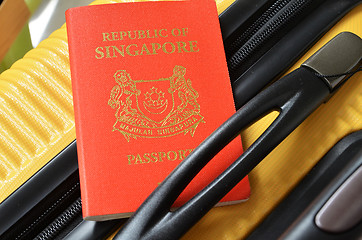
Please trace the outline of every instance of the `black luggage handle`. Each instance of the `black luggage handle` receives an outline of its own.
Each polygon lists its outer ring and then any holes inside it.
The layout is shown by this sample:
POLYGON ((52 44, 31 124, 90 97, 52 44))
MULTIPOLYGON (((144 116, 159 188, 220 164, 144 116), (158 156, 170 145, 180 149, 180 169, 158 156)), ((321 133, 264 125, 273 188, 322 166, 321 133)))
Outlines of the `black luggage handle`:
POLYGON ((259 163, 311 113, 321 104, 328 99, 330 94, 341 85, 348 76, 344 74, 331 78, 325 75, 334 75, 338 73, 344 73, 352 71, 361 64, 362 48, 362 40, 356 35, 349 33, 341 33, 322 48, 310 58, 298 69, 273 84, 255 97, 239 110, 204 141, 182 162, 178 166, 158 187, 146 200, 115 237, 114 239, 178 239, 186 232, 259 163), (170 211, 172 204, 201 169, 222 149, 241 132, 244 128, 273 110, 279 111, 279 115, 261 136, 231 165, 211 183, 182 206, 174 211, 170 211), (325 66, 330 67, 325 70, 325 66))

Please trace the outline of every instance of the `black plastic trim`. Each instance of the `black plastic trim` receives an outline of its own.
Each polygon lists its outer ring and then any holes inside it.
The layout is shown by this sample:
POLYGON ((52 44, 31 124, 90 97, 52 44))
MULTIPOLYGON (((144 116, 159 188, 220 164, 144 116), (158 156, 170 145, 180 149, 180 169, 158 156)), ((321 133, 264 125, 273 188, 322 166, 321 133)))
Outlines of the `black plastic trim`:
POLYGON ((235 81, 232 85, 235 103, 237 110, 241 107, 267 85, 278 78, 308 50, 317 40, 354 7, 361 3, 361 0, 328 0, 312 12, 308 17, 304 19, 288 33, 258 60, 235 81))
POLYGON ((246 0, 237 0, 231 4, 225 11, 220 14, 219 18, 222 35, 224 41, 230 37, 236 30, 240 28, 245 24, 250 21, 250 19, 253 15, 257 15, 265 6, 270 4, 270 1, 266 0, 252 0, 254 1, 246 0))
POLYGON ((287 197, 268 216, 252 233, 246 240, 273 239, 280 239, 283 234, 285 239, 355 239, 362 236, 362 223, 349 231, 342 234, 329 234, 318 229, 314 224, 314 214, 303 217, 303 212, 315 208, 314 212, 318 211, 319 207, 315 201, 321 193, 328 197, 329 192, 325 189, 336 188, 356 169, 362 164, 362 158, 360 152, 362 148, 362 129, 360 131, 350 134, 338 142, 316 165, 287 197), (297 223, 305 222, 301 225, 309 226, 309 230, 297 231, 301 226, 297 223), (333 186, 333 180, 335 183, 333 186))

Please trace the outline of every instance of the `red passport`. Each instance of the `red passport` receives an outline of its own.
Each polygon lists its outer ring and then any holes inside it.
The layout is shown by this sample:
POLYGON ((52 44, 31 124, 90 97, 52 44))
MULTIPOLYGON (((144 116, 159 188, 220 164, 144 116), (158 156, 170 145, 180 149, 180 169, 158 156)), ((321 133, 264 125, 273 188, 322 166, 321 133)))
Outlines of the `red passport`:
MULTIPOLYGON (((83 213, 84 218, 90 220, 104 220, 130 216, 167 175, 200 143, 232 114, 235 110, 222 41, 215 0, 199 0, 197 1, 175 1, 122 3, 81 7, 68 10, 66 15, 73 94, 83 213)), ((242 152, 241 138, 236 138, 205 167, 175 202, 174 207, 180 206, 193 196, 230 165, 242 152)), ((244 178, 219 204, 228 204, 247 199, 250 191, 248 179, 244 178)))

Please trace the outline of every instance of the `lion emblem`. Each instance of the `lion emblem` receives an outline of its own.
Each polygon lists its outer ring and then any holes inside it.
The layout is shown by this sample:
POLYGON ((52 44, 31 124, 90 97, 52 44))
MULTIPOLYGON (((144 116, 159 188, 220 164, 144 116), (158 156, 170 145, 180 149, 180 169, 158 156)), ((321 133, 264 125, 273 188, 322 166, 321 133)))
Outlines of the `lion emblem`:
POLYGON ((108 104, 111 108, 116 110, 115 115, 116 120, 113 126, 113 131, 117 130, 123 134, 128 142, 130 137, 136 138, 141 137, 150 138, 170 136, 176 135, 181 133, 185 134, 189 132, 193 137, 196 127, 204 120, 200 113, 200 106, 197 102, 198 95, 197 91, 193 88, 190 79, 185 80, 186 68, 181 66, 175 66, 171 77, 152 80, 133 80, 126 70, 117 70, 113 76, 117 84, 112 88, 108 104))

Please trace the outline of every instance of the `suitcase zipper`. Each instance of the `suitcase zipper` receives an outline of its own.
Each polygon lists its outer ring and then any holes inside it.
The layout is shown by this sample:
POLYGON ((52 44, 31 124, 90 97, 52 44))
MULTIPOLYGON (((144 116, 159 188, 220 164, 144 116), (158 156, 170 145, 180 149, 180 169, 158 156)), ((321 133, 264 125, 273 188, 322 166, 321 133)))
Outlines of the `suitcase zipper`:
POLYGON ((66 226, 77 218, 81 220, 81 204, 79 186, 79 176, 77 173, 73 173, 71 177, 66 180, 49 196, 48 196, 33 209, 38 214, 30 214, 29 219, 34 219, 36 220, 29 221, 24 219, 26 226, 20 226, 24 223, 19 223, 19 229, 13 233, 6 235, 10 238, 15 240, 28 239, 37 239, 39 240, 54 239, 66 226), (42 211, 40 215, 39 215, 38 211, 42 211), (30 216, 35 216, 34 218, 30 216))
POLYGON ((81 215, 82 207, 81 201, 80 197, 63 212, 47 227, 34 239, 39 240, 43 240, 54 239, 55 236, 63 229, 74 219, 78 216, 81 215))
POLYGON ((74 141, 34 175, 0 205, 0 216, 9 221, 0 223, 0 239, 10 239, 14 240, 33 239, 41 240, 52 239, 64 239, 64 238, 81 240, 90 239, 103 239, 122 224, 123 220, 116 220, 99 222, 89 221, 83 221, 82 214, 82 207, 80 195, 80 187, 77 160, 76 141, 74 141))
POLYGON ((318 5, 322 1, 310 0, 277 0, 254 22, 230 44, 226 48, 226 53, 228 66, 230 77, 232 82, 237 80, 237 79, 248 67, 255 60, 259 58, 263 51, 266 51, 267 49, 261 51, 260 53, 254 54, 257 51, 264 45, 266 46, 270 45, 269 40, 275 36, 281 36, 280 32, 286 29, 290 29, 293 25, 298 23, 298 18, 318 5))
POLYGON ((226 50, 226 56, 229 57, 236 53, 243 44, 249 39, 269 20, 277 13, 288 3, 291 1, 289 0, 277 0, 255 21, 230 44, 226 50))

